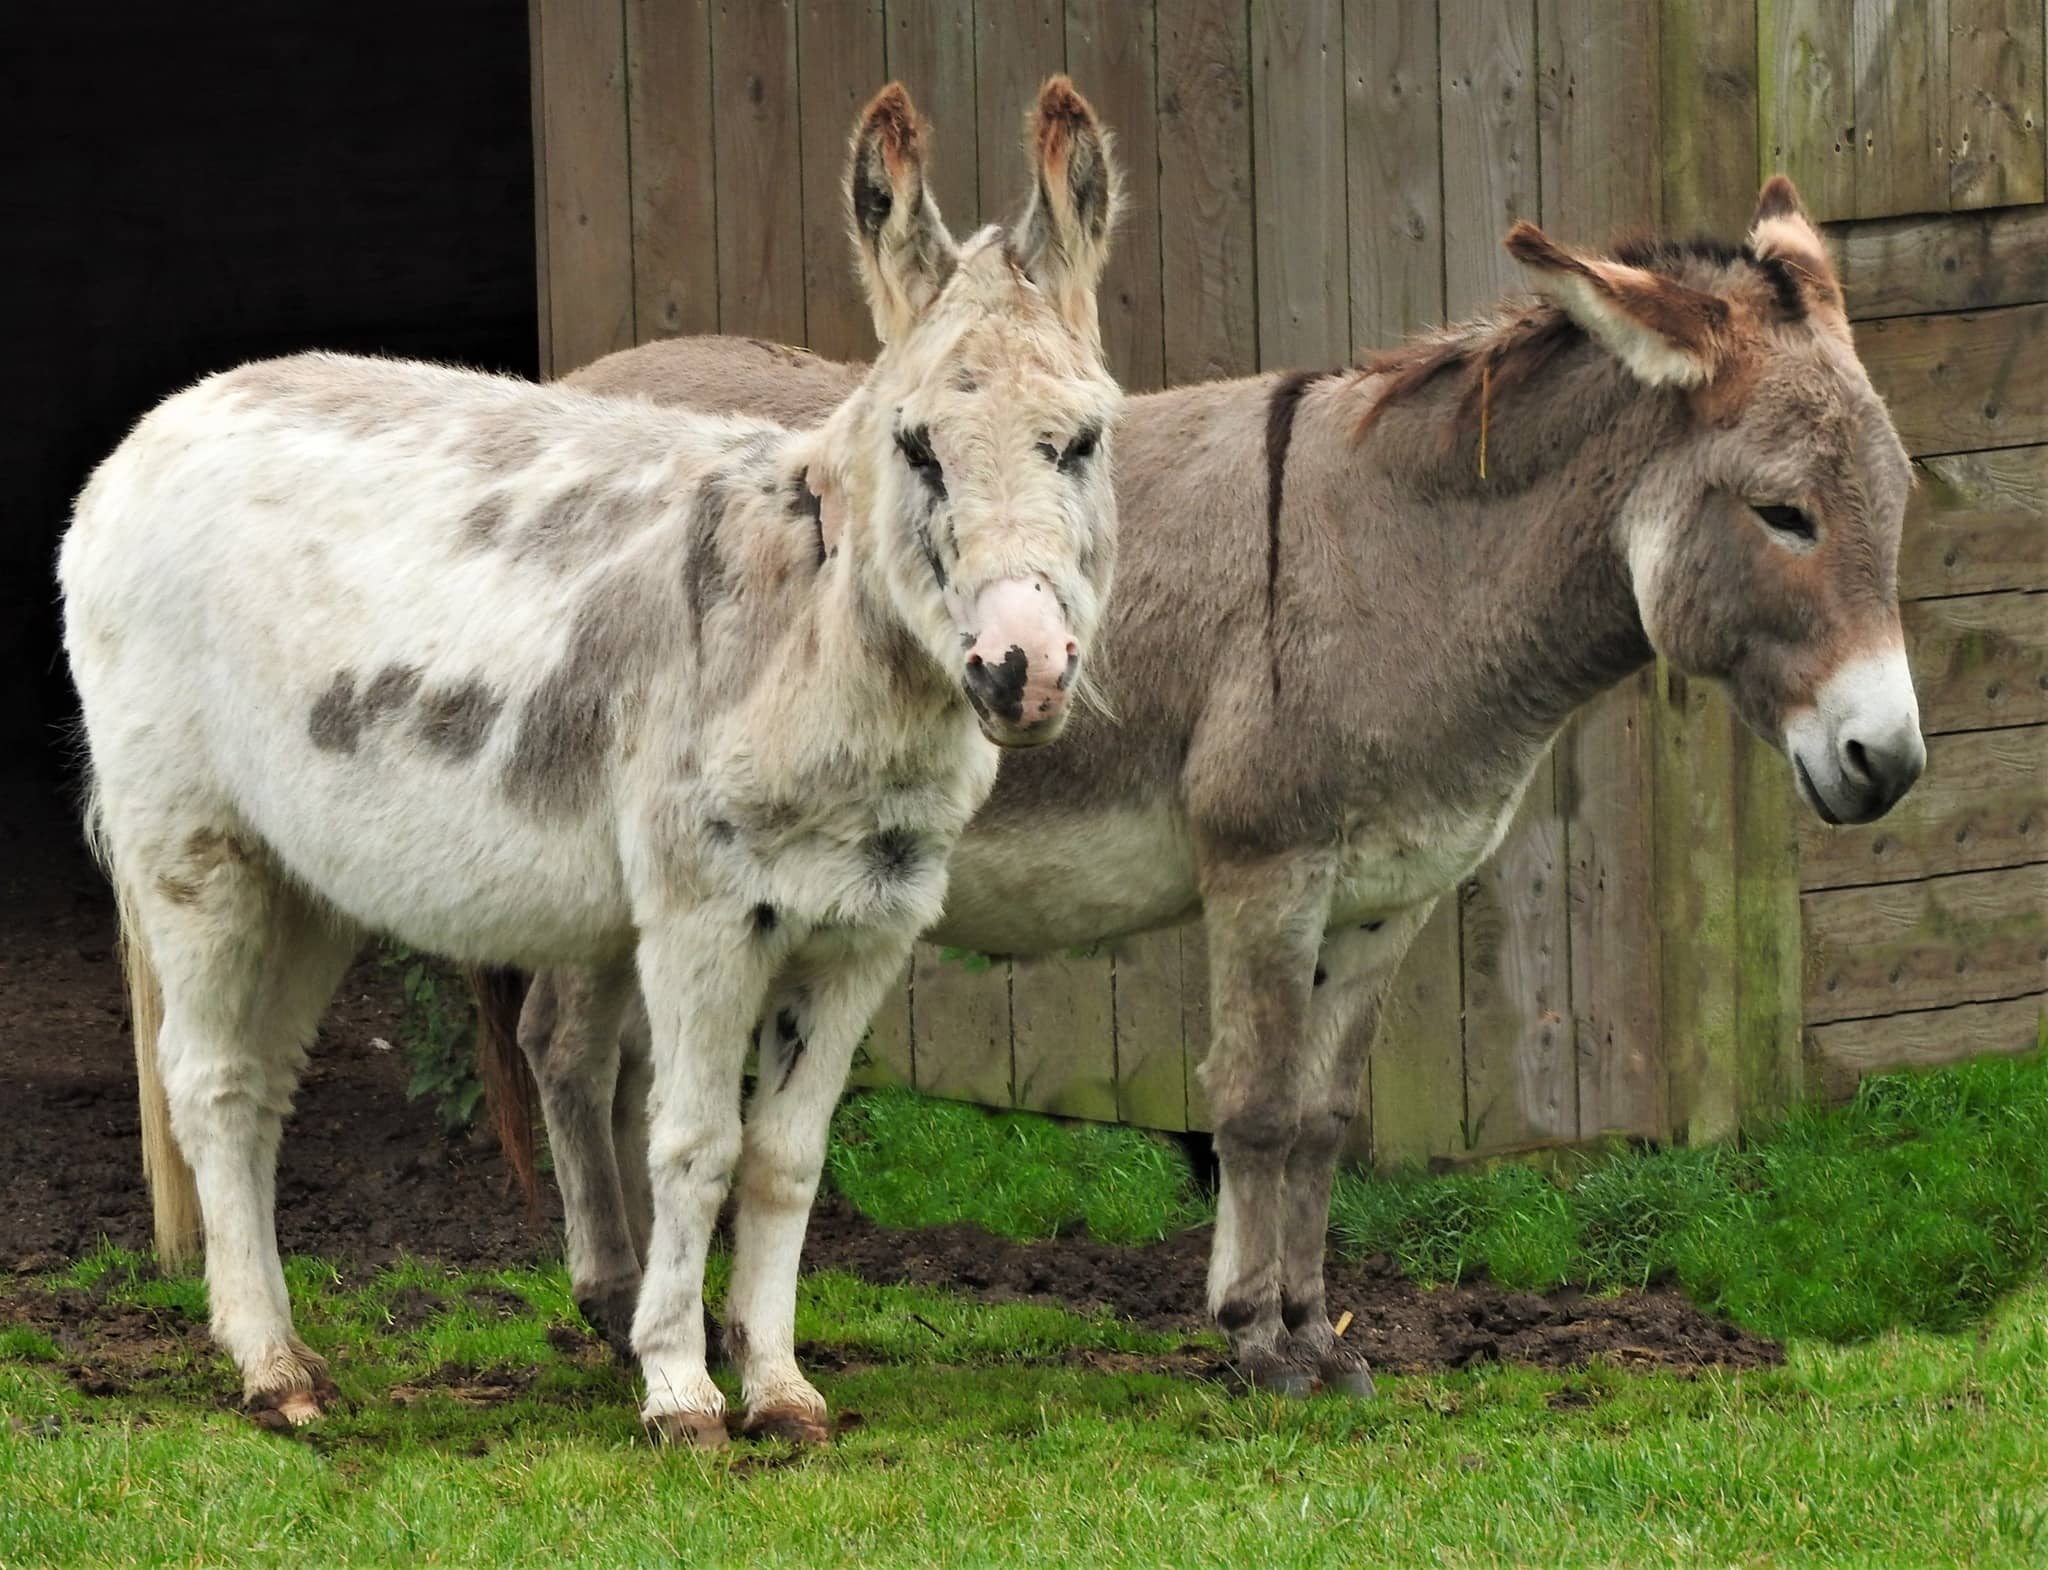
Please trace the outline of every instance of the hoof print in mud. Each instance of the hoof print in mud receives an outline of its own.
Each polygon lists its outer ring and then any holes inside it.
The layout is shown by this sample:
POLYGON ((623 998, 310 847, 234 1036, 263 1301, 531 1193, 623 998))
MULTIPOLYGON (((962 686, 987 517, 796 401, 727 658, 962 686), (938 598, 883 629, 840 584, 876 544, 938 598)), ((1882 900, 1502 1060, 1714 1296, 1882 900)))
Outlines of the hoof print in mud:
POLYGON ((663 1413, 644 1419, 644 1427, 650 1440, 658 1447, 671 1447, 708 1451, 722 1449, 728 1445, 730 1438, 723 1415, 688 1412, 663 1413))

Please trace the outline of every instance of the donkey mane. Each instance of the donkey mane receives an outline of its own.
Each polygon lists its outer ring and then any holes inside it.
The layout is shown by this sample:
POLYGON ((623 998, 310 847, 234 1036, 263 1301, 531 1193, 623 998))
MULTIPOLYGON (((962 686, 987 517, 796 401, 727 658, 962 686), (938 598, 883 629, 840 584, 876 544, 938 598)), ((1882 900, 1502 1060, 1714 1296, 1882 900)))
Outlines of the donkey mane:
MULTIPOLYGON (((1555 303, 1532 298, 1470 321, 1431 331, 1364 360, 1355 368, 1354 385, 1386 377, 1370 395, 1352 430, 1353 441, 1363 440, 1386 410, 1451 375, 1459 379, 1448 434, 1453 438, 1539 376, 1563 353, 1585 341, 1589 335, 1555 303)), ((1798 321, 1807 316, 1807 300, 1794 267, 1778 255, 1760 256, 1747 242, 1736 246, 1707 235, 1679 239, 1639 236, 1621 240, 1610 253, 1620 263, 1698 286, 1741 268, 1768 285, 1771 301, 1783 320, 1798 321)))

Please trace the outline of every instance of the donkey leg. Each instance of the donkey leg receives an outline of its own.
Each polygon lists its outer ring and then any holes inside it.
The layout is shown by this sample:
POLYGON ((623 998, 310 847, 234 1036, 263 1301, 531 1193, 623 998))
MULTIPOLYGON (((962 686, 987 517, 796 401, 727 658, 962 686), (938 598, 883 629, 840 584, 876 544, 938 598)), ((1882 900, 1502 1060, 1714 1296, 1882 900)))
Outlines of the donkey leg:
POLYGON ((1326 934, 1319 958, 1309 1026, 1313 1075, 1285 1172, 1282 1316, 1291 1338, 1289 1361, 1315 1369, 1325 1389, 1361 1398, 1375 1393, 1365 1356, 1336 1337, 1326 1307, 1324 1269, 1331 1185, 1361 1099, 1368 1056, 1391 979, 1428 910, 1428 906, 1365 924, 1348 924, 1326 934))
POLYGON ((735 1256, 723 1330, 729 1357, 741 1375, 746 1406, 745 1433, 820 1443, 831 1437, 825 1402, 797 1368, 794 1340, 794 1305, 802 1244, 823 1164, 831 1118, 862 1032, 909 952, 907 940, 849 946, 844 960, 809 976, 776 1000, 761 1027, 758 1082, 747 1120, 736 1186, 735 1256))
POLYGON ((294 1334, 275 1236, 275 1172, 281 1132, 314 1029, 358 945, 359 936, 296 892, 227 834, 208 829, 184 835, 180 854, 153 868, 133 899, 163 991, 164 1009, 157 1049, 175 1137, 193 1171, 202 1213, 212 1334, 242 1374, 246 1408, 276 1412, 295 1425, 312 1421, 335 1396, 325 1362, 294 1334))
POLYGON ((710 1238, 741 1151, 741 1082, 746 1049, 778 957, 755 936, 748 913, 707 910, 644 928, 638 962, 651 1026, 654 1078, 649 1108, 649 1169, 654 1201, 654 1228, 631 1337, 647 1385, 642 1418, 656 1438, 711 1449, 725 1443, 724 1398, 706 1370, 703 1279, 710 1238))
POLYGON ((519 1021, 518 1040, 539 1088, 558 1183, 563 1199, 572 1290, 580 1312, 621 1357, 630 1357, 630 1329, 640 1284, 640 1261, 630 1238, 612 1136, 611 1112, 619 1055, 619 1020, 635 983, 630 962, 597 967, 561 967, 536 976, 519 1021))
POLYGON ((1211 966, 1213 1041, 1200 1072, 1210 1101, 1221 1180, 1208 1286, 1209 1310, 1230 1339, 1233 1364, 1247 1384, 1307 1395, 1314 1371, 1293 1363, 1282 1315, 1283 1185, 1287 1160, 1302 1119, 1310 994, 1329 891, 1329 865, 1320 859, 1293 854, 1252 863, 1205 864, 1202 873, 1211 966))
POLYGON ((653 1199, 648 1170, 648 1102, 652 1086, 652 1062, 647 1017, 636 988, 630 999, 620 1037, 620 1061, 611 1114, 614 1150, 629 1235, 636 1258, 646 1260, 653 1226, 653 1199))

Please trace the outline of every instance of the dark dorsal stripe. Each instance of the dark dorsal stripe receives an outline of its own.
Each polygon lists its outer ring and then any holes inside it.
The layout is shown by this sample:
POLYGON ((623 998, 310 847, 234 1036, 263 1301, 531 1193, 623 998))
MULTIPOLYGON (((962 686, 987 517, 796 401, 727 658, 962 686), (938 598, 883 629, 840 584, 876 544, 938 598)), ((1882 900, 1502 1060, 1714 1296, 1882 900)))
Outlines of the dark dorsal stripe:
POLYGON ((1299 403, 1310 385, 1338 373, 1327 369, 1287 371, 1277 379, 1269 398, 1265 446, 1268 473, 1266 619, 1272 689, 1277 696, 1280 680, 1277 623, 1277 604, 1280 563, 1280 520, 1283 503, 1285 465, 1292 441, 1299 403))

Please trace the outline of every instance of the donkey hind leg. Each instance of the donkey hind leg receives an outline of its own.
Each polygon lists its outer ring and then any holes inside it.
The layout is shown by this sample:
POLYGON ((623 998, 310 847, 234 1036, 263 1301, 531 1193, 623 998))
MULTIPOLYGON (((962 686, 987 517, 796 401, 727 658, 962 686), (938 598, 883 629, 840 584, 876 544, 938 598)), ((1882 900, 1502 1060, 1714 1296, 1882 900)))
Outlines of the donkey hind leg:
POLYGON ((745 1433, 820 1443, 831 1437, 824 1400, 798 1370, 794 1342, 794 1309, 800 1253, 823 1163, 831 1118, 858 1043, 885 991, 909 955, 907 938, 849 946, 843 958, 783 991, 760 1026, 757 1086, 747 1118, 736 1185, 735 1257, 724 1317, 727 1353, 741 1376, 746 1407, 745 1433))
POLYGON ((709 1448, 725 1444, 724 1399, 707 1372, 702 1280, 711 1235, 741 1152, 741 1084, 746 1048, 780 957, 779 946, 760 937, 746 913, 714 908, 643 925, 638 964, 651 1027, 653 1082, 649 1105, 649 1162, 656 1218, 631 1337, 647 1385, 642 1418, 655 1438, 709 1448))
POLYGON ((1374 1392, 1366 1357, 1334 1334, 1325 1301, 1325 1258, 1331 1185, 1361 1099, 1368 1057, 1391 979, 1428 910, 1427 906, 1368 924, 1349 924, 1326 934, 1318 962, 1309 1026, 1309 1070, 1301 1121, 1285 1168, 1282 1264, 1282 1318, 1290 1336, 1288 1362, 1313 1370, 1324 1388, 1334 1393, 1369 1398, 1374 1392))
POLYGON ((1230 1340, 1233 1369, 1248 1385, 1304 1396, 1313 1388, 1314 1371, 1290 1361, 1291 1342, 1282 1319, 1282 1203, 1286 1164, 1305 1106, 1310 996, 1329 892, 1328 865, 1297 855, 1255 863, 1203 867, 1203 889, 1211 968, 1213 1041, 1200 1073, 1211 1105, 1221 1180, 1208 1286, 1209 1309, 1230 1340))
POLYGON ((521 1014, 517 1039, 538 1086, 565 1213, 568 1260, 575 1302, 586 1320, 622 1358, 630 1358, 630 1329, 641 1280, 641 1263, 629 1231, 612 1133, 612 1108, 619 1061, 619 1023, 634 983, 630 960, 598 968, 562 967, 536 975, 521 1014))
POLYGON ((645 1262, 650 1244, 653 1221, 653 1200, 648 1167, 648 1102, 652 1085, 652 1063, 647 1016, 636 989, 631 995, 620 1035, 620 1061, 611 1114, 613 1143, 630 1240, 636 1257, 645 1262))
POLYGON ((193 1171, 202 1213, 212 1334, 242 1373, 246 1408, 275 1412, 294 1424, 310 1422, 335 1398, 325 1363, 294 1334, 275 1232, 275 1174, 281 1130, 313 1032, 359 943, 359 933, 295 889, 228 835, 209 829, 189 833, 179 853, 122 870, 139 880, 130 894, 162 986, 163 1016, 157 1048, 174 1134, 193 1171))

